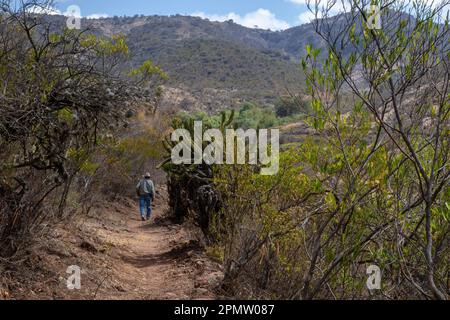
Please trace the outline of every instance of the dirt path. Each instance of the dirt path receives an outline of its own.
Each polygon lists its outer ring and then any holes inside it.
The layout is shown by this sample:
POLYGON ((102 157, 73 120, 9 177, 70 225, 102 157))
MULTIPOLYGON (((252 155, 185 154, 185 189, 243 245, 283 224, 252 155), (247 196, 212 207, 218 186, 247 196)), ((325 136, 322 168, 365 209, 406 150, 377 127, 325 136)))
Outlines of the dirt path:
POLYGON ((134 202, 116 209, 122 217, 120 221, 122 225, 119 232, 113 229, 113 234, 109 233, 108 241, 118 241, 122 243, 119 254, 120 259, 115 266, 115 274, 120 276, 123 292, 116 292, 112 295, 106 291, 100 298, 105 299, 215 299, 213 290, 220 280, 221 274, 219 265, 206 257, 194 235, 196 230, 188 225, 180 225, 174 224, 164 217, 167 206, 165 198, 161 198, 154 203, 153 216, 150 222, 141 222, 134 202))
POLYGON ((167 209, 167 197, 164 190, 160 191, 155 204, 152 221, 148 222, 141 222, 136 201, 128 200, 113 202, 94 212, 88 218, 84 217, 77 223, 58 227, 30 262, 35 270, 28 272, 29 277, 11 285, 7 297, 15 299, 95 299, 108 300, 123 299, 127 300, 202 299, 216 299, 215 289, 220 282, 222 275, 220 264, 206 255, 197 238, 198 230, 188 224, 175 224, 166 217, 167 209), (77 265, 82 269, 81 290, 67 290, 67 266, 77 265))
POLYGON ((128 239, 122 258, 120 273, 128 276, 124 280, 135 289, 126 292, 119 298, 130 299, 211 299, 216 296, 210 291, 213 278, 208 278, 209 274, 205 274, 205 266, 208 262, 205 258, 196 241, 192 239, 184 226, 171 224, 161 219, 161 211, 156 208, 152 222, 143 223, 137 218, 126 220, 126 227, 129 232, 124 236, 128 239))

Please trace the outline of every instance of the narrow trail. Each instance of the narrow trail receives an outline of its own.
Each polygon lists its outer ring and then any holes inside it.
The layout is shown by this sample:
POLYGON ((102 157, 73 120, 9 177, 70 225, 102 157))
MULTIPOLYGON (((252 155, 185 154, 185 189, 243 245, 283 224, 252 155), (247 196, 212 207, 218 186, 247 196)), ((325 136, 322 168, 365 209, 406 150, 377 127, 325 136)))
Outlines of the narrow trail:
POLYGON ((164 196, 156 199, 151 222, 140 222, 137 205, 132 202, 124 204, 116 204, 113 212, 109 214, 111 221, 107 221, 97 230, 97 234, 101 241, 115 244, 117 256, 114 260, 111 275, 111 279, 120 283, 112 293, 103 289, 101 294, 97 294, 98 299, 143 299, 148 300, 159 299, 215 299, 214 287, 220 282, 221 275, 219 263, 213 261, 205 255, 194 235, 198 231, 186 224, 173 224, 164 216, 167 209, 167 201, 164 196))
POLYGON ((163 186, 157 192, 152 221, 148 222, 140 221, 137 201, 132 199, 111 201, 96 209, 88 217, 84 216, 69 224, 60 224, 47 239, 43 239, 40 247, 31 259, 32 266, 22 273, 27 277, 10 285, 11 289, 6 292, 0 291, 0 297, 19 299, 118 300, 212 299, 217 298, 216 290, 223 276, 220 263, 207 255, 199 240, 199 230, 190 223, 176 224, 167 217, 168 209, 167 190, 163 186), (68 290, 67 285, 67 268, 74 265, 79 266, 82 270, 80 290, 68 290))

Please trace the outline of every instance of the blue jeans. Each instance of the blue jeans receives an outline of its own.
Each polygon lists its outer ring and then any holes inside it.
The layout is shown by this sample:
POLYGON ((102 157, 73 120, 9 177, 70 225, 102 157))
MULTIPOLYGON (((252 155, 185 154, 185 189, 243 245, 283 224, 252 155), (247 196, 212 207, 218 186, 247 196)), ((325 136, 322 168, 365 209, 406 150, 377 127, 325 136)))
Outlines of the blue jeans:
POLYGON ((140 211, 141 217, 144 217, 144 219, 146 214, 147 218, 150 218, 152 213, 151 202, 152 204, 152 199, 150 195, 142 195, 144 196, 140 196, 139 203, 140 207, 140 211))

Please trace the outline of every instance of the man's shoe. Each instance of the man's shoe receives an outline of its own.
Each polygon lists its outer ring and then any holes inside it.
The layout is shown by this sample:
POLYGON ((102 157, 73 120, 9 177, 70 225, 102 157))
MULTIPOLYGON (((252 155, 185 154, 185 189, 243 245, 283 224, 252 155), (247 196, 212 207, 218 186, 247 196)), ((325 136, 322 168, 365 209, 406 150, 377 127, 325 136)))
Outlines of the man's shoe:
POLYGON ((145 219, 150 220, 151 218, 151 216, 147 216, 147 218, 145 219))
POLYGON ((144 222, 147 220, 143 217, 141 217, 141 220, 144 222))

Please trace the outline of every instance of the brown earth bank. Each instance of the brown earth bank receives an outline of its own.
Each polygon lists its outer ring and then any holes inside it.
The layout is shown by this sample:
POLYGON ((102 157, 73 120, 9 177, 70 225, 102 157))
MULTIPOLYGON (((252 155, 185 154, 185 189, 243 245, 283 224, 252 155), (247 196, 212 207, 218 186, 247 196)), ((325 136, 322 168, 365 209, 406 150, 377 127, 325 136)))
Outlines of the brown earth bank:
POLYGON ((68 223, 59 225, 34 248, 30 248, 30 253, 23 260, 7 270, 0 270, 0 299, 44 299, 111 300, 122 299, 126 300, 205 299, 217 299, 216 290, 223 277, 220 263, 206 255, 197 228, 190 223, 174 224, 167 215, 167 189, 163 187, 158 190, 151 221, 141 222, 136 201, 129 198, 105 205, 92 211, 88 217, 79 217, 68 223), (81 270, 81 290, 68 290, 67 279, 72 275, 66 272, 69 266, 79 266, 81 270))

